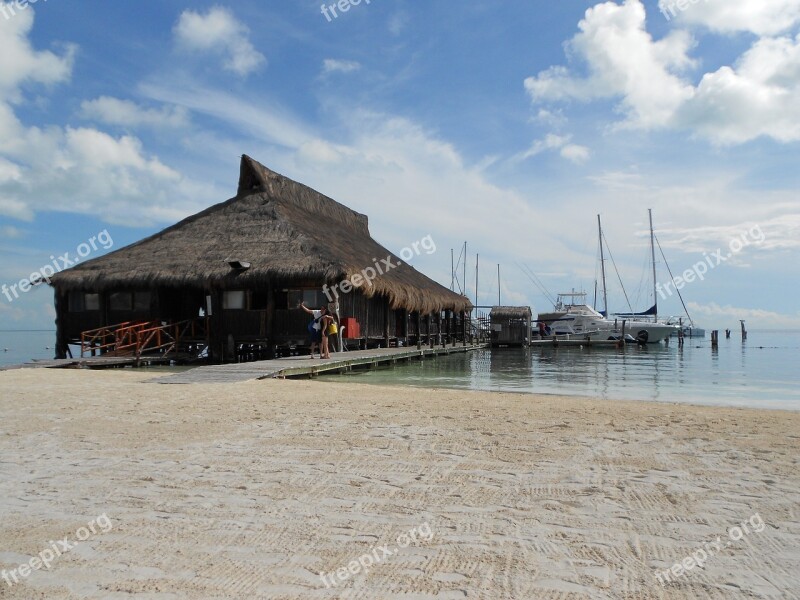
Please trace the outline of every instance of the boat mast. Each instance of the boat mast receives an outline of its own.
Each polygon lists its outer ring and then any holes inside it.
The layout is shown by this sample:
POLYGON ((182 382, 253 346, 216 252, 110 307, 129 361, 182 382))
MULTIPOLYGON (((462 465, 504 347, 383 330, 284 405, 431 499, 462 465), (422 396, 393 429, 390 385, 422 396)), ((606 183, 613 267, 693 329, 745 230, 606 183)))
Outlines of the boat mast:
POLYGON ((657 289, 655 250, 654 234, 652 214, 652 209, 648 209, 650 230, 651 252, 653 280, 654 308, 655 306, 654 322, 657 322, 658 311, 657 306, 657 289))
POLYGON ((501 291, 500 270, 500 264, 497 265, 498 283, 498 306, 501 306, 501 291))
POLYGON ((608 317, 608 311, 607 292, 605 268, 604 258, 603 239, 601 221, 600 215, 597 214, 600 249, 601 270, 602 276, 602 285, 604 306, 605 316, 608 317))

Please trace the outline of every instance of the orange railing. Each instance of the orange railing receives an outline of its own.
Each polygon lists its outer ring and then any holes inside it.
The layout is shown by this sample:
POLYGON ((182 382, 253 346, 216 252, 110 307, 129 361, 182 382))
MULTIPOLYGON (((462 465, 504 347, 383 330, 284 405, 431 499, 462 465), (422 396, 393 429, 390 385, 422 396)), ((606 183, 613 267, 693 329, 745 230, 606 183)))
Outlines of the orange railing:
POLYGON ((185 339, 196 339, 200 336, 205 336, 204 320, 195 319, 172 323, 166 323, 159 321, 127 322, 83 332, 81 336, 81 358, 87 353, 111 356, 135 356, 138 360, 145 353, 156 352, 167 354, 177 352, 181 341, 185 339))

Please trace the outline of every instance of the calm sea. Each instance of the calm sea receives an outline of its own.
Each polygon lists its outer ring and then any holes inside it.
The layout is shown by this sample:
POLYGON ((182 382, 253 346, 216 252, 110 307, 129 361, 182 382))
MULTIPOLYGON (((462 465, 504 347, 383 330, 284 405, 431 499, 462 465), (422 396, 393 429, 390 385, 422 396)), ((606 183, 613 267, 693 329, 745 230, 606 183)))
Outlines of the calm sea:
MULTIPOLYGON (((712 350, 709 338, 688 340, 681 350, 674 339, 669 345, 653 345, 642 348, 628 346, 625 350, 565 348, 555 349, 503 349, 487 350, 338 375, 325 376, 323 380, 331 382, 350 382, 529 393, 580 395, 611 399, 627 399, 800 410, 800 331, 755 331, 750 331, 748 341, 743 343, 736 332, 730 340, 721 339, 718 350, 712 350)), ((8 332, 0 330, 0 366, 54 357, 55 331, 8 332)))
POLYGON ((624 350, 567 348, 551 349, 494 349, 402 364, 396 366, 324 377, 326 381, 343 381, 364 383, 547 394, 583 395, 607 399, 627 399, 800 410, 800 331, 750 331, 747 342, 743 343, 737 331, 730 340, 721 339, 717 351, 711 349, 710 338, 686 340, 682 350, 673 339, 669 345, 629 346, 624 350))
POLYGON ((56 336, 56 331, 0 331, 0 366, 4 366, 23 363, 35 359, 54 359, 55 352, 54 348, 56 336))

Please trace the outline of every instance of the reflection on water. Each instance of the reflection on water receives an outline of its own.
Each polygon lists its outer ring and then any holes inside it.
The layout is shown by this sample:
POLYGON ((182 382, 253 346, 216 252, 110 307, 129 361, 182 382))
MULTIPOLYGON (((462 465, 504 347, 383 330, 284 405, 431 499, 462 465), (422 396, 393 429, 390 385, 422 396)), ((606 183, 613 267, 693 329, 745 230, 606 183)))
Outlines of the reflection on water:
POLYGON ((343 380, 377 384, 389 384, 512 392, 581 395, 611 399, 629 399, 739 406, 749 406, 800 410, 800 373, 796 367, 800 349, 800 332, 751 332, 749 340, 743 344, 740 339, 722 340, 718 349, 712 350, 709 340, 688 340, 682 349, 674 341, 669 345, 627 346, 624 350, 567 348, 505 349, 483 350, 350 374, 324 378, 330 381, 343 380))

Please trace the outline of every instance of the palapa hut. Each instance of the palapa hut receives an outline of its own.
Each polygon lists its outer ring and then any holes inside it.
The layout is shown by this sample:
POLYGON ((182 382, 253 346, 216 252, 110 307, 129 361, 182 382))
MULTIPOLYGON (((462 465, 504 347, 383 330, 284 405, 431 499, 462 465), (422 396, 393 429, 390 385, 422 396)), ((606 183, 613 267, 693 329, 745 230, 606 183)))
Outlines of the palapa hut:
POLYGON ((109 351, 108 339, 122 337, 122 325, 192 323, 183 329, 184 340, 196 350, 207 347, 210 359, 217 362, 269 356, 306 342, 309 316, 296 308, 301 300, 313 308, 329 303, 321 288, 345 281, 389 256, 395 267, 348 294, 339 294, 339 314, 351 328, 344 335, 358 338, 359 345, 388 345, 399 340, 414 343, 447 337, 450 342, 466 332, 464 312, 472 309, 468 299, 451 291, 410 267, 370 237, 367 218, 306 186, 271 171, 248 156, 242 156, 238 195, 225 202, 211 207, 141 241, 52 276, 57 318, 57 358, 66 357, 69 344, 80 344, 82 332, 101 329, 99 352, 109 351))
POLYGON ((495 306, 490 310, 491 333, 491 343, 492 347, 505 346, 528 346, 531 334, 532 314, 531 307, 519 307, 495 306))

